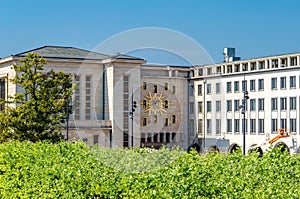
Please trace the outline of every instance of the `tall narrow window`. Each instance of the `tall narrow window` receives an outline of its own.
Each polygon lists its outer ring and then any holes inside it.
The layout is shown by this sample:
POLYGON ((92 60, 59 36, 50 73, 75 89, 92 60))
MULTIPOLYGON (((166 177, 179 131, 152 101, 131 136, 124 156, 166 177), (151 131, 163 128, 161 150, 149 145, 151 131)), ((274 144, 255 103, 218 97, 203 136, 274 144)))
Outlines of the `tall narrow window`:
POLYGON ((263 111, 264 109, 264 99, 258 99, 258 109, 259 111, 263 111))
POLYGON ((277 78, 272 78, 271 81, 271 88, 272 90, 276 90, 277 88, 277 78))
POLYGON ((202 113, 203 107, 202 108, 203 104, 202 106, 203 103, 202 102, 198 102, 198 113, 202 113))
POLYGON ((280 98, 280 109, 282 110, 286 110, 287 108, 287 99, 285 98, 280 98))
POLYGON ((250 111, 255 111, 256 109, 256 100, 254 99, 250 99, 250 111))
POLYGON ((234 111, 239 111, 239 105, 240 107, 239 101, 240 100, 234 100, 234 111))
POLYGON ((75 95, 74 108, 75 106, 74 114, 74 118, 75 120, 79 120, 80 119, 80 115, 81 99, 80 101, 81 96, 81 92, 80 77, 79 75, 75 75, 74 79, 76 87, 75 88, 75 95))
POLYGON ((172 123, 175 124, 176 122, 176 115, 172 115, 172 123))
POLYGON ((211 84, 207 84, 207 94, 211 94, 211 84))
POLYGON ((220 83, 216 83, 216 91, 217 95, 219 93, 221 93, 221 84, 220 83))
POLYGON ((202 85, 198 85, 198 96, 201 96, 202 94, 202 85))
POLYGON ((296 76, 290 76, 290 88, 296 88, 296 76))
POLYGON ((164 126, 166 127, 169 126, 169 119, 167 118, 165 118, 164 126))
POLYGON ((255 91, 255 80, 250 80, 250 91, 255 91))
POLYGON ((234 119, 234 132, 235 134, 239 134, 240 129, 240 125, 238 124, 240 124, 239 119, 234 119))
POLYGON ((254 119, 250 119, 250 133, 252 134, 256 134, 256 120, 254 119))
POLYGON ((290 119, 290 131, 292 134, 296 134, 296 119, 290 119))
POLYGON ((277 133, 278 126, 277 122, 278 124, 277 119, 272 119, 271 122, 271 133, 277 133))
POLYGON ((260 134, 264 134, 265 133, 264 130, 264 119, 259 119, 258 122, 258 133, 260 134))
POLYGON ((232 86, 231 82, 227 82, 227 90, 228 94, 230 92, 232 92, 232 86))
POLYGON ((227 119, 227 132, 228 134, 232 133, 232 120, 231 119, 227 119))
POLYGON ((170 101, 166 100, 164 102, 164 108, 167 108, 165 109, 169 108, 169 102, 170 101))
POLYGON ((220 112, 221 110, 221 101, 216 101, 216 112, 220 112))
POLYGON ((296 110, 296 97, 290 97, 290 110, 296 110))
POLYGON ((168 89, 168 83, 165 83, 164 90, 167 91, 168 89))
POLYGON ((221 119, 216 119, 216 135, 220 135, 221 133, 221 119))
POLYGON ((153 90, 154 93, 158 93, 158 86, 156 85, 154 85, 153 90))
POLYGON ((239 92, 239 81, 235 81, 234 84, 234 92, 239 92))
POLYGON ((212 109, 211 105, 211 101, 207 101, 207 112, 211 112, 211 107, 212 109))
POLYGON ((207 119, 207 134, 210 135, 212 134, 212 128, 211 119, 207 119))
POLYGON ((147 126, 147 118, 145 116, 142 120, 142 126, 147 126))
POLYGON ((227 112, 232 111, 232 100, 227 100, 227 112))
POLYGON ((280 80, 280 88, 282 89, 286 89, 286 77, 281 77, 280 80))
POLYGON ((143 90, 147 90, 147 82, 143 82, 143 90))
POLYGON ((176 92, 176 86, 174 84, 172 87, 172 93, 175 94, 176 92))
POLYGON ((272 111, 276 111, 278 109, 277 106, 277 98, 271 98, 271 109, 272 111))
POLYGON ((260 90, 264 90, 264 79, 259 79, 258 82, 258 89, 260 90))

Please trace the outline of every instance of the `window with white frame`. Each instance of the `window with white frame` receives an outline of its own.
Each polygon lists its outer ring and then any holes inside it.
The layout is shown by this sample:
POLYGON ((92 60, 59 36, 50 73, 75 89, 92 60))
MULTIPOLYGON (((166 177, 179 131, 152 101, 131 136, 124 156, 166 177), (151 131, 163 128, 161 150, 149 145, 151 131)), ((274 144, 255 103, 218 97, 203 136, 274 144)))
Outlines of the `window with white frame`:
POLYGON ((234 84, 234 92, 239 92, 239 81, 235 81, 234 84))
POLYGON ((290 132, 293 134, 297 133, 296 132, 296 119, 290 119, 290 132))
POLYGON ((264 110, 264 99, 258 99, 258 110, 260 111, 264 110))
POLYGON ((216 135, 220 135, 221 133, 221 119, 216 119, 216 135))
POLYGON ((234 133, 237 134, 240 132, 240 123, 239 119, 234 119, 234 133))
POLYGON ((256 100, 254 99, 250 99, 250 111, 255 111, 256 109, 256 100))
POLYGON ((290 110, 296 110, 296 97, 290 97, 290 110))
POLYGON ((287 119, 280 119, 280 128, 287 128, 287 119))
POLYGON ((202 85, 200 85, 202 84, 198 85, 198 96, 201 96, 202 94, 202 85))
POLYGON ((207 90, 207 94, 211 94, 211 84, 207 84, 207 88, 206 86, 207 90))
POLYGON ((277 133, 278 125, 278 120, 276 119, 272 119, 271 122, 271 133, 277 133))
POLYGON ((280 89, 286 89, 286 77, 281 77, 280 80, 280 89))
POLYGON ((252 134, 256 134, 256 119, 250 119, 250 133, 252 134))
POLYGON ((247 89, 247 82, 248 81, 244 80, 242 82, 242 91, 246 91, 247 89))
POLYGON ((217 95, 219 93, 221 93, 221 83, 216 83, 216 91, 217 95))
POLYGON ((287 108, 287 98, 280 98, 280 110, 286 110, 287 108))
POLYGON ((271 111, 275 111, 278 110, 277 99, 278 98, 271 98, 271 111))
POLYGON ((227 82, 227 90, 228 94, 230 92, 232 92, 232 83, 231 82, 227 82))
POLYGON ((227 119, 227 133, 229 133, 229 135, 232 131, 232 120, 231 119, 227 119))
POLYGON ((255 91, 255 80, 250 80, 250 91, 255 91))
POLYGON ((276 90, 277 88, 277 78, 275 77, 271 79, 271 88, 272 90, 276 90))
POLYGON ((258 133, 260 134, 264 134, 264 119, 259 119, 258 122, 258 133))
POLYGON ((240 101, 238 100, 234 100, 234 111, 239 111, 240 102, 239 104, 240 101))
POLYGON ((226 105, 227 103, 227 112, 232 111, 232 100, 227 100, 226 105))
POLYGON ((290 88, 296 88, 296 76, 290 76, 290 88))
POLYGON ((220 112, 221 110, 221 101, 216 101, 216 112, 220 112))
POLYGON ((264 79, 259 79, 258 82, 258 89, 260 90, 264 90, 264 79))
POLYGON ((203 107, 202 103, 203 104, 202 102, 198 102, 198 113, 202 113, 203 110, 202 105, 203 107))
POLYGON ((211 112, 212 111, 211 102, 212 101, 207 101, 207 112, 211 112))
POLYGON ((207 134, 210 135, 212 134, 212 126, 211 119, 207 119, 207 134))

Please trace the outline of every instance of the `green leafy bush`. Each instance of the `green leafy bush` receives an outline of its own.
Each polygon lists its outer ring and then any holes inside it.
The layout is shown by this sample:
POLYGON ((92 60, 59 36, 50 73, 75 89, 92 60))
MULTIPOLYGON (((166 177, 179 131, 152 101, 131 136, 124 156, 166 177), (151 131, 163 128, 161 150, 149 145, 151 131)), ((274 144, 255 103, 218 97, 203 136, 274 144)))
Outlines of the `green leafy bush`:
POLYGON ((243 156, 237 153, 228 155, 213 153, 202 155, 193 152, 187 153, 176 149, 172 150, 164 148, 160 150, 144 149, 134 149, 130 150, 89 147, 83 143, 70 143, 62 142, 58 144, 54 144, 43 142, 36 143, 16 142, 0 144, 0 198, 300 198, 300 156, 283 154, 274 149, 267 153, 261 158, 257 158, 257 154, 243 156))

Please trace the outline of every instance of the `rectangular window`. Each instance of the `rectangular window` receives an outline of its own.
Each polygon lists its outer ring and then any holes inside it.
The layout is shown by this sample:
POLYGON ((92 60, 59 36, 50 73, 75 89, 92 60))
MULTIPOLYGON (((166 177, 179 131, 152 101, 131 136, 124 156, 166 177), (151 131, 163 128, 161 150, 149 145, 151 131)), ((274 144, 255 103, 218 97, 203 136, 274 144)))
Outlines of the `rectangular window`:
POLYGON ((216 135, 220 135, 221 133, 221 120, 220 119, 216 119, 216 135))
POLYGON ((264 99, 258 99, 258 110, 260 111, 264 110, 264 99))
POLYGON ((153 86, 153 91, 154 93, 158 93, 158 86, 156 85, 153 86))
POLYGON ((207 84, 207 94, 211 94, 211 84, 207 84))
POLYGON ((259 119, 258 122, 258 133, 260 134, 264 134, 265 133, 264 130, 264 119, 259 119))
POLYGON ((232 92, 232 83, 231 82, 227 82, 227 90, 228 94, 230 92, 232 92))
POLYGON ((290 65, 292 66, 296 66, 297 64, 297 57, 291 57, 290 60, 290 65))
POLYGON ((280 80, 280 89, 286 89, 286 77, 281 77, 280 80))
POLYGON ((198 85, 198 96, 201 96, 202 94, 202 85, 198 85))
POLYGON ((290 119, 290 131, 292 134, 296 134, 296 119, 290 119))
POLYGON ((240 125, 239 119, 234 119, 234 132, 235 134, 239 134, 240 129, 239 131, 240 128, 240 126, 239 123, 240 125))
POLYGON ((250 133, 252 134, 256 134, 256 120, 254 119, 250 119, 250 133))
POLYGON ((290 97, 290 110, 296 110, 296 97, 290 97))
POLYGON ((272 111, 276 111, 278 108, 277 102, 277 98, 271 98, 271 109, 272 111))
POLYGON ((203 127, 203 123, 202 119, 198 119, 198 134, 202 134, 203 133, 202 129, 203 127))
POLYGON ((174 113, 172 116, 172 123, 175 124, 176 122, 176 115, 174 113))
POLYGON ((94 145, 98 144, 99 135, 94 135, 94 145))
POLYGON ((207 101, 207 112, 211 112, 212 108, 211 105, 211 101, 207 101))
POLYGON ((250 80, 250 91, 255 91, 255 80, 250 80))
POLYGON ((296 88, 296 76, 290 76, 290 88, 296 88))
POLYGON ((165 83, 164 90, 167 91, 168 89, 168 83, 165 83))
POLYGON ((198 76, 203 76, 203 69, 198 69, 198 76))
POLYGON ((264 90, 264 79, 259 79, 258 82, 258 89, 260 90, 264 90))
MULTIPOLYGON (((287 108, 287 99, 285 98, 280 98, 280 109, 282 110, 286 110, 287 108)), ((283 128, 282 126, 281 128, 283 128)))
POLYGON ((221 93, 221 84, 220 83, 216 83, 216 91, 217 95, 219 93, 221 93))
POLYGON ((239 92, 239 81, 235 81, 234 84, 234 92, 239 92))
POLYGON ((166 127, 169 126, 169 119, 167 118, 165 118, 164 126, 166 127))
POLYGON ((271 81, 271 88, 272 90, 276 90, 277 88, 277 78, 272 78, 271 81))
POLYGON ((234 100, 234 111, 239 111, 239 105, 240 107, 239 101, 240 100, 234 100))
POLYGON ((254 99, 250 99, 250 111, 255 111, 256 109, 256 100, 254 99))
POLYGON ((145 116, 142 120, 142 126, 147 126, 147 118, 145 116))
POLYGON ((280 128, 287 128, 287 119, 281 119, 280 122, 280 128))
POLYGON ((227 119, 227 133, 229 133, 229 135, 232 131, 232 120, 231 119, 227 119))
POLYGON ((143 82, 143 90, 147 90, 147 83, 145 82, 143 82))
POLYGON ((202 105, 203 103, 202 102, 198 102, 198 113, 202 113, 203 110, 202 105))
POLYGON ((277 124, 278 126, 277 122, 278 124, 277 119, 272 119, 271 122, 271 133, 277 133, 277 129, 278 127, 277 124))
POLYGON ((247 89, 247 82, 248 81, 244 80, 242 82, 242 91, 246 91, 247 89))
POLYGON ((216 101, 216 112, 220 112, 221 110, 221 101, 216 101))
POLYGON ((210 135, 212 134, 212 128, 211 119, 207 119, 207 134, 210 135))
POLYGON ((227 100, 227 112, 232 111, 232 100, 227 100))
POLYGON ((176 86, 174 84, 172 87, 172 93, 175 94, 176 92, 176 86))

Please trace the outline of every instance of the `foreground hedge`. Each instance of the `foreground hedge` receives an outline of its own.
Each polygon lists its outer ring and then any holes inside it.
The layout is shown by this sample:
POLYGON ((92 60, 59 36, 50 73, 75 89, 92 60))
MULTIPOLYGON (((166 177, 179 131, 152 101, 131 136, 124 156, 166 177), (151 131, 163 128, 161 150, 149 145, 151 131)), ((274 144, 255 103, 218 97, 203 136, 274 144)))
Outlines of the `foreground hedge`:
POLYGON ((58 144, 40 143, 25 143, 13 142, 0 145, 0 198, 300 198, 300 156, 284 155, 273 150, 260 158, 254 155, 244 157, 238 154, 228 155, 215 154, 201 155, 194 153, 189 154, 178 150, 163 149, 158 151, 146 149, 124 150, 118 149, 90 148, 82 143, 62 143, 58 144))

